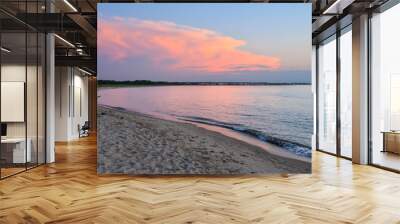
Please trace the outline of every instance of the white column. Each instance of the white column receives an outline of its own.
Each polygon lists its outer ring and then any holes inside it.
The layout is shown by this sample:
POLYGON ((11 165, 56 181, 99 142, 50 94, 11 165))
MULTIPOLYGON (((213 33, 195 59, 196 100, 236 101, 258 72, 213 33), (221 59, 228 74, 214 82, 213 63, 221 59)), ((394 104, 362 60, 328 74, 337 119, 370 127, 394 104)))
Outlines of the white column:
POLYGON ((46 57, 46 61, 47 65, 46 69, 46 88, 47 86, 46 93, 46 116, 47 114, 46 121, 46 141, 47 145, 46 152, 46 163, 51 163, 55 161, 55 147, 54 143, 55 125, 55 52, 54 47, 55 49, 54 34, 47 34, 46 39, 46 50, 47 48, 46 57))
MULTIPOLYGON (((55 146, 54 142, 55 128, 55 43, 54 34, 50 33, 46 35, 46 163, 50 163, 55 162, 55 146)), ((54 12, 54 6, 51 1, 46 1, 46 12, 54 12)))
POLYGON ((352 159, 354 163, 363 164, 368 164, 368 15, 365 14, 353 19, 352 28, 352 71, 352 93, 353 97, 352 102, 352 159))

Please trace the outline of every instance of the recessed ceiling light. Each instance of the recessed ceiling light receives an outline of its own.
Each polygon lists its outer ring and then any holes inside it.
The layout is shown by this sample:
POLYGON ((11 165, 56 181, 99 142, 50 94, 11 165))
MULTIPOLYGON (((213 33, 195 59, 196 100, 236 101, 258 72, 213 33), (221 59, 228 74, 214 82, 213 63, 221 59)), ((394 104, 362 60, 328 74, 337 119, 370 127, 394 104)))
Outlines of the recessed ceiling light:
POLYGON ((337 0, 327 8, 322 14, 326 15, 327 14, 342 14, 344 9, 353 3, 356 0, 337 0))
POLYGON ((78 11, 68 0, 64 0, 64 3, 68 5, 73 11, 78 12, 78 11))
POLYGON ((91 73, 78 67, 78 71, 79 70, 84 73, 90 76, 93 75, 91 73))
POLYGON ((7 53, 10 53, 12 51, 4 47, 1 47, 1 51, 3 51, 7 53))
POLYGON ((65 43, 73 48, 75 48, 75 45, 74 45, 70 42, 60 36, 56 34, 53 35, 65 43))

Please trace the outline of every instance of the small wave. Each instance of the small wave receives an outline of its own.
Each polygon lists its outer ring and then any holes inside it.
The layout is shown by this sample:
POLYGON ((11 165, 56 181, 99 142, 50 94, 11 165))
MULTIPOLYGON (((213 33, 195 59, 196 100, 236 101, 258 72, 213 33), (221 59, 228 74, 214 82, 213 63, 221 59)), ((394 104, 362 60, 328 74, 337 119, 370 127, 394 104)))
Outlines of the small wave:
POLYGON ((110 108, 113 108, 118 110, 127 111, 127 109, 122 107, 117 107, 113 106, 110 108))
POLYGON ((229 114, 237 115, 245 117, 255 117, 258 116, 253 114, 239 113, 231 113, 229 114))
POLYGON ((276 145, 285 149, 294 154, 301 156, 311 158, 311 151, 310 147, 294 142, 266 135, 266 134, 260 131, 248 128, 240 124, 231 123, 223 122, 208 118, 204 118, 195 116, 177 116, 177 119, 185 121, 193 122, 211 125, 225 128, 240 132, 256 138, 262 141, 276 145))

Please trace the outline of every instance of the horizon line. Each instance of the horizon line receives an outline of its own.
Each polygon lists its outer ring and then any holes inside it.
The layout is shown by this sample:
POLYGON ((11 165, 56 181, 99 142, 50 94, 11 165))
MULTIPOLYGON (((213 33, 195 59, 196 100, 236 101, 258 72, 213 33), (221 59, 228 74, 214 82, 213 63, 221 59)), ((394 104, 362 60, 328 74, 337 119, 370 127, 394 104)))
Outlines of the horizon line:
POLYGON ((142 80, 108 80, 98 79, 97 82, 109 82, 109 84, 114 83, 130 83, 151 84, 208 84, 206 83, 213 84, 306 84, 310 85, 313 83, 309 82, 275 82, 261 81, 257 82, 253 81, 162 81, 142 80))

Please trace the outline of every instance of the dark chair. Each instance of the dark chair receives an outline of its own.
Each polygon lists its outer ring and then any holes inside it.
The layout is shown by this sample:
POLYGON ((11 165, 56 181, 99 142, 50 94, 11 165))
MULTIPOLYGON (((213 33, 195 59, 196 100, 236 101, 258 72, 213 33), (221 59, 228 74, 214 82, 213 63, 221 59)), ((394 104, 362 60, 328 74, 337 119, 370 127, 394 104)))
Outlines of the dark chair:
POLYGON ((84 137, 90 136, 89 135, 90 124, 89 121, 85 121, 84 125, 80 127, 80 125, 78 125, 79 138, 84 137))

